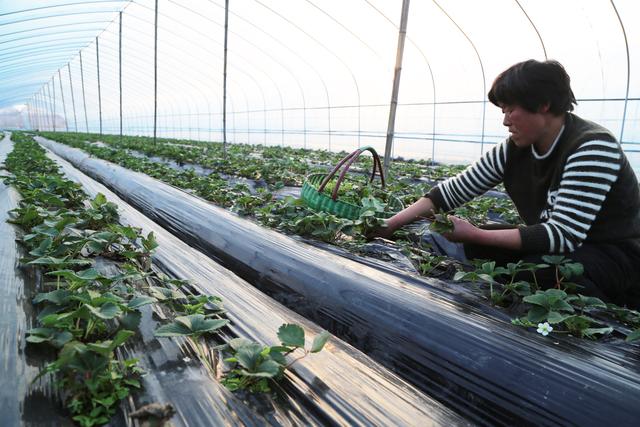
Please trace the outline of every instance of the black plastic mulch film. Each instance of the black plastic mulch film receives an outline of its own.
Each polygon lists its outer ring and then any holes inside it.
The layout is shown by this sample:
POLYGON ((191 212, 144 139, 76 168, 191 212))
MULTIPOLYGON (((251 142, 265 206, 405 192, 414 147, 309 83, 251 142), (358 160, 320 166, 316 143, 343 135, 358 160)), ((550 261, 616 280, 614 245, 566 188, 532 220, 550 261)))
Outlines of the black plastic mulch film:
MULTIPOLYGON (((507 324, 502 317, 465 298, 442 290, 436 281, 386 273, 322 251, 256 225, 151 178, 91 157, 76 149, 38 139, 88 174, 105 183, 137 208, 188 243, 227 266, 258 287, 359 348, 427 394, 478 424, 562 424, 593 425, 605 423, 634 424, 639 418, 640 377, 636 353, 627 348, 570 339, 550 340, 507 324)), ((462 422, 451 413, 335 338, 327 360, 315 356, 289 376, 292 400, 302 407, 302 412, 271 407, 269 423, 333 423, 395 425, 435 423, 448 425, 462 422), (343 347, 344 356, 335 360, 337 347, 343 347), (350 365, 359 359, 363 365, 350 365)), ((194 278, 204 291, 223 296, 238 335, 262 342, 275 342, 275 331, 280 323, 297 321, 314 333, 319 329, 288 311, 230 273, 161 230, 160 249, 154 260, 176 277, 194 278)), ((179 407, 179 415, 189 414, 189 426, 212 421, 198 415, 208 411, 200 405, 179 407)), ((124 210, 126 221, 151 231, 156 225, 116 200, 124 210)), ((64 172, 95 193, 98 184, 67 166, 64 172)), ((175 399, 172 384, 160 384, 156 391, 175 399)), ((165 362, 177 359, 168 351, 165 362)), ((223 390, 222 395, 233 401, 233 395, 223 390)), ((194 392, 184 393, 187 402, 194 392)), ((252 424, 250 416, 241 423, 252 424)))
MULTIPOLYGON (((62 416, 60 401, 49 377, 43 377, 37 382, 31 385, 32 380, 36 377, 47 361, 47 354, 26 351, 25 332, 35 326, 35 307, 30 303, 40 277, 21 271, 18 266, 19 260, 23 254, 16 241, 18 229, 6 222, 9 217, 8 211, 17 207, 20 197, 15 189, 5 185, 0 176, 0 424, 8 426, 26 425, 60 425, 71 424, 62 416)), ((0 165, 12 148, 8 136, 0 142, 0 165)), ((54 356, 53 351, 49 356, 54 356)))
POLYGON ((260 289, 357 347, 423 391, 474 422, 492 424, 565 424, 588 425, 608 423, 633 424, 640 418, 640 368, 634 351, 570 338, 551 340, 511 325, 473 302, 447 292, 430 280, 411 276, 389 274, 310 246, 236 216, 205 201, 149 177, 89 156, 79 150, 38 138, 44 144, 91 176, 105 184, 142 212, 190 245, 203 251, 260 289))
MULTIPOLYGON (((143 380, 144 390, 135 397, 137 406, 154 401, 173 404, 177 412, 171 421, 176 425, 202 426, 227 425, 466 425, 466 421, 449 408, 424 394, 356 349, 333 337, 322 352, 311 355, 292 367, 276 399, 258 395, 245 401, 208 376, 195 362, 188 361, 189 352, 179 339, 155 339, 152 331, 157 326, 148 312, 141 324, 141 339, 125 348, 123 357, 139 357, 142 367, 150 372, 143 380)), ((122 222, 144 228, 144 232, 154 231, 160 246, 154 256, 154 264, 173 277, 190 279, 201 292, 222 297, 230 319, 232 332, 238 336, 268 344, 277 344, 276 332, 282 323, 298 323, 310 334, 317 334, 321 329, 316 325, 284 307, 212 260, 175 237, 121 200, 102 185, 83 174, 63 160, 52 155, 68 178, 81 183, 89 196, 101 192, 118 205, 122 222)), ((21 388, 28 388, 28 381, 17 378, 21 388)), ((1 409, 0 416, 5 420, 5 409, 1 409)), ((24 328, 17 339, 23 341, 24 328)))

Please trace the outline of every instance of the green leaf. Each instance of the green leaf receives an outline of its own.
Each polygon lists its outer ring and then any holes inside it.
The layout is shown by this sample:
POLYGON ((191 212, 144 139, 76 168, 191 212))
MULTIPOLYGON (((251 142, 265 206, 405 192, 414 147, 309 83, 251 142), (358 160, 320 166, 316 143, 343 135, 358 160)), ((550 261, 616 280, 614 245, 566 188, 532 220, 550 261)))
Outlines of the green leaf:
POLYGON ((119 330, 116 335, 112 342, 112 349, 114 349, 118 346, 125 342, 128 338, 136 334, 134 332, 130 330, 119 330))
POLYGON ((48 342, 53 338, 57 331, 57 329, 51 328, 33 328, 27 331, 29 335, 26 339, 27 342, 36 343, 48 342))
POLYGON ((207 319, 203 314, 193 314, 193 315, 177 317, 172 323, 162 326, 155 331, 155 336, 182 336, 199 335, 206 332, 212 332, 228 324, 230 320, 224 319, 207 319))
POLYGON ((568 279, 580 276, 583 274, 584 270, 583 265, 579 263, 568 263, 558 266, 559 271, 565 279, 568 279))
POLYGON ((108 302, 99 307, 95 307, 89 304, 84 305, 92 314, 104 320, 113 319, 123 313, 119 306, 111 302, 108 302))
POLYGON ((330 333, 326 331, 322 331, 321 333, 315 336, 312 345, 310 352, 312 353, 316 353, 322 350, 326 343, 330 337, 330 333))
POLYGON ((274 350, 273 346, 270 350, 268 357, 269 358, 277 363, 282 366, 285 366, 287 363, 285 356, 279 351, 274 350))
POLYGON ((542 260, 546 263, 554 265, 560 265, 565 259, 565 257, 561 255, 544 255, 543 257, 542 255, 542 260))
POLYGON ((54 327, 61 328, 65 329, 69 327, 72 320, 76 315, 75 311, 56 314, 50 314, 41 318, 40 319, 41 324, 47 327, 54 327))
POLYGON ((303 329, 298 325, 294 324, 283 324, 279 329, 277 335, 283 345, 289 346, 300 347, 304 347, 305 343, 305 333, 303 329))
POLYGON ((236 338, 229 341, 229 345, 232 349, 236 351, 243 346, 251 344, 252 342, 244 338, 236 338))
POLYGON ((453 280, 456 281, 466 280, 467 276, 468 273, 463 271, 459 271, 454 274, 453 280))
POLYGON ((257 369, 258 372, 267 373, 271 375, 272 377, 278 375, 280 371, 280 365, 274 361, 272 360, 266 360, 259 365, 257 369))
POLYGON ((482 264, 481 268, 481 272, 485 274, 491 275, 494 273, 495 267, 495 261, 490 261, 492 262, 486 262, 482 264))
POLYGON ((126 306, 130 309, 137 309, 145 305, 154 303, 158 300, 157 299, 152 297, 139 295, 130 300, 126 306))
POLYGON ((521 317, 523 318, 517 318, 510 320, 513 325, 525 327, 532 327, 536 326, 533 322, 529 321, 526 317, 521 317))
POLYGON ((558 300, 565 299, 567 296, 566 292, 562 290, 554 288, 550 288, 552 289, 548 289, 543 292, 545 296, 546 296, 551 300, 558 300))
POLYGON ((90 202, 91 206, 95 209, 97 209, 101 206, 107 203, 107 200, 105 195, 101 193, 98 193, 94 199, 90 202))
POLYGON ((41 257, 31 261, 27 264, 42 265, 54 265, 58 266, 75 265, 88 265, 92 264, 92 261, 87 259, 67 259, 67 257, 58 258, 52 257, 41 257))
POLYGON ((182 292, 178 290, 174 290, 167 288, 152 286, 149 289, 150 294, 159 301, 164 301, 169 300, 187 298, 182 292))
POLYGON ((190 329, 195 333, 211 332, 220 328, 228 324, 230 320, 224 319, 207 319, 204 315, 200 314, 193 314, 193 315, 177 317, 176 321, 180 322, 184 322, 185 326, 190 325, 190 329))
POLYGON ((607 305, 600 299, 596 297, 586 296, 579 294, 578 294, 580 306, 598 308, 606 309, 607 305))
POLYGON ((133 330, 138 328, 141 320, 141 313, 138 311, 130 311, 121 316, 119 320, 121 325, 126 329, 133 330))
POLYGON ((571 316, 572 315, 562 314, 556 311, 550 311, 547 315, 547 319, 550 324, 556 324, 561 322, 571 316))
POLYGON ((141 386, 140 381, 139 381, 135 379, 124 379, 123 382, 128 385, 136 388, 140 388, 141 386))
POLYGON ((46 301, 59 305, 66 305, 70 300, 72 293, 71 291, 64 289, 60 289, 46 293, 39 293, 34 297, 33 303, 36 304, 46 301))
POLYGON ((376 198, 372 196, 368 196, 361 199, 361 205, 362 205, 364 209, 370 209, 374 212, 384 212, 385 206, 386 206, 383 202, 376 198))
POLYGON ((99 279, 104 277, 94 268, 90 268, 78 272, 76 275, 77 279, 83 280, 90 281, 99 279))
POLYGON ((26 342, 34 343, 34 344, 51 341, 50 340, 51 338, 47 336, 37 335, 31 335, 26 338, 26 342))
POLYGON ((479 279, 488 283, 497 283, 491 275, 482 273, 477 275, 479 279))
POLYGON ((607 335, 614 331, 612 327, 604 327, 602 328, 588 328, 583 331, 584 336, 592 339, 596 339, 596 335, 607 335))
POLYGON ((154 331, 154 335, 158 337, 188 336, 192 333, 191 329, 180 323, 173 322, 168 324, 161 326, 154 331))
POLYGON ((151 252, 157 248, 159 246, 155 238, 154 232, 150 232, 147 236, 146 238, 141 238, 143 246, 147 252, 151 252))
POLYGON ((514 282, 513 287, 515 293, 521 296, 526 296, 531 295, 530 283, 529 283, 525 281, 519 281, 515 283, 514 282))
POLYGON ((252 343, 239 348, 235 356, 239 364, 248 370, 253 371, 258 363, 261 359, 262 346, 257 343, 252 343))
POLYGON ((582 337, 584 336, 584 331, 592 324, 592 319, 588 317, 579 315, 573 315, 568 317, 564 320, 564 324, 570 333, 574 334, 575 336, 582 337))
POLYGON ((116 347, 117 347, 126 341, 127 339, 136 334, 132 331, 128 330, 119 330, 113 340, 108 340, 101 342, 95 343, 91 343, 87 344, 87 348, 95 352, 100 354, 105 357, 109 357, 116 347))
POLYGON ((37 257, 41 257, 43 256, 48 252, 52 245, 52 241, 53 241, 51 237, 46 237, 36 249, 32 250, 29 254, 37 257))
POLYGON ((640 328, 638 328, 628 334, 625 340, 627 342, 631 342, 635 341, 640 340, 640 328))
POLYGON ((543 293, 539 291, 533 295, 525 296, 523 299, 524 302, 542 307, 547 308, 548 308, 549 304, 548 297, 543 293))
POLYGON ((565 301, 563 300, 558 300, 552 303, 550 308, 553 310, 560 311, 565 311, 573 313, 574 311, 573 307, 565 301))
POLYGON ((541 306, 533 306, 529 311, 526 318, 529 321, 533 323, 537 323, 546 320, 547 315, 549 311, 545 308, 541 306))

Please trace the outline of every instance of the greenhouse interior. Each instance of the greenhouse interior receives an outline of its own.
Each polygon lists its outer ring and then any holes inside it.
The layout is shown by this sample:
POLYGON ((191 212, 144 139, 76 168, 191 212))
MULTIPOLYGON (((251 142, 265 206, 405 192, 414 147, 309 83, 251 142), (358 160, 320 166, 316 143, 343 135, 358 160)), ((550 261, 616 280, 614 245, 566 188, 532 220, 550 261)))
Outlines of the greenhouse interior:
POLYGON ((640 2, 633 0, 95 0, 0 1, 0 358, 0 417, 2 426, 258 426, 599 425, 636 426, 640 417, 640 31, 640 2))

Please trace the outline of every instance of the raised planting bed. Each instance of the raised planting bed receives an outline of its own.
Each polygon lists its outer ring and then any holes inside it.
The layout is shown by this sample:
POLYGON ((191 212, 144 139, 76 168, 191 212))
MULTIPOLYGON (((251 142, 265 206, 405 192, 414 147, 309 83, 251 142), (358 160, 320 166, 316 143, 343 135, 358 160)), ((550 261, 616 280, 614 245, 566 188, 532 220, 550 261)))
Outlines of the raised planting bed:
MULTIPOLYGON (((101 138, 109 143, 109 147, 103 147, 104 143, 88 143, 85 139, 93 140, 99 136, 88 134, 51 134, 55 138, 64 143, 84 150, 95 156, 149 175, 197 195, 239 214, 252 217, 262 224, 282 231, 328 242, 357 253, 370 252, 370 248, 365 247, 365 233, 380 222, 371 218, 380 212, 397 210, 401 203, 409 204, 428 190, 433 180, 460 168, 453 169, 444 165, 433 167, 420 163, 396 162, 392 164, 392 178, 383 192, 379 191, 379 181, 367 186, 367 168, 371 168, 371 159, 363 156, 358 162, 362 173, 348 174, 349 182, 340 188, 340 198, 362 207, 359 218, 353 221, 322 212, 315 212, 303 202, 287 195, 300 196, 301 187, 283 187, 279 184, 268 184, 263 179, 253 181, 243 176, 230 176, 220 173, 202 176, 188 166, 181 167, 176 164, 177 154, 164 154, 175 159, 162 161, 157 157, 152 161, 129 149, 115 148, 124 145, 137 148, 147 153, 163 150, 161 143, 153 144, 144 138, 126 137, 120 143, 117 137, 105 135, 101 138), (239 180, 243 180, 242 185, 235 185, 239 180), (387 199, 394 200, 390 207, 387 199), (433 178, 426 180, 421 175, 433 178)), ((503 194, 491 191, 492 197, 483 197, 457 211, 468 219, 479 223, 494 219, 514 221, 517 216, 509 199, 503 194)), ((259 146, 233 146, 229 147, 228 162, 236 174, 242 174, 241 166, 254 163, 251 168, 278 172, 282 167, 277 165, 279 157, 293 156, 290 149, 279 147, 267 147, 270 151, 279 155, 271 154, 269 158, 275 163, 260 164, 267 148, 259 146), (252 155, 258 156, 257 162, 252 155)), ((395 233, 398 238, 395 245, 391 250, 409 256, 417 271, 426 274, 433 270, 429 266, 436 261, 425 248, 409 240, 401 233, 395 233)), ((223 160, 209 153, 200 155, 198 167, 202 164, 215 164, 223 160)), ((325 164, 323 169, 306 168, 304 173, 311 174, 315 171, 327 172, 334 166, 325 164)), ((328 153, 305 150, 311 158, 324 158, 328 153)), ((298 173, 295 181, 302 182, 306 179, 305 175, 298 173)), ((306 164, 305 159, 297 156, 295 163, 306 164)))
POLYGON ((457 295, 440 282, 394 272, 384 272, 310 246, 237 217, 202 200, 145 176, 88 156, 84 153, 52 142, 41 142, 93 177, 107 185, 123 198, 188 243, 214 257, 257 287, 361 349, 420 389, 476 423, 499 424, 571 424, 632 423, 640 417, 640 409, 634 403, 640 396, 640 377, 636 346, 585 342, 572 337, 546 337, 510 324, 509 317, 472 299, 457 295))
MULTIPOLYGON (((285 373, 285 378, 275 387, 276 397, 240 394, 251 412, 261 417, 263 423, 291 425, 426 425, 431 424, 458 425, 467 423, 451 410, 427 396, 349 345, 332 337, 324 350, 295 362, 285 373)), ((122 222, 139 226, 147 233, 153 231, 159 245, 154 255, 154 264, 173 277, 191 279, 190 286, 195 292, 218 295, 222 298, 229 323, 224 338, 240 337, 264 343, 278 344, 277 330, 281 324, 299 324, 308 336, 320 334, 320 328, 267 297, 250 285, 167 232, 121 200, 107 189, 62 160, 52 156, 62 166, 66 176, 82 184, 84 191, 92 195, 102 193, 117 204, 122 222)), ((202 397, 195 393, 186 393, 182 396, 172 396, 171 389, 164 389, 168 400, 177 399, 191 400, 194 412, 198 414, 209 407, 197 408, 202 397)), ((239 420, 215 422, 207 424, 197 422, 188 425, 247 424, 239 415, 239 420)), ((146 359, 151 363, 156 360, 156 345, 149 345, 146 359)), ((211 404, 225 406, 228 402, 206 396, 205 400, 211 404)), ((183 354, 177 354, 174 363, 181 367, 183 354)), ((180 418, 188 422, 191 418, 189 412, 182 412, 180 418)), ((290 356, 292 360, 304 354, 299 350, 290 356)), ((211 363, 222 363, 214 357, 211 363)), ((210 352, 215 355, 216 351, 210 348, 210 352)))
MULTIPOLYGON (((174 356, 190 348, 183 340, 165 339, 162 347, 153 335, 160 322, 151 319, 157 298, 137 294, 125 302, 142 275, 149 284, 160 278, 149 272, 135 271, 138 258, 134 252, 123 270, 117 260, 124 254, 118 247, 125 245, 134 248, 122 240, 103 245, 108 233, 115 234, 114 211, 103 195, 97 195, 83 210, 82 201, 85 195, 74 184, 61 178, 54 163, 44 157, 44 150, 24 137, 18 137, 21 146, 12 155, 10 167, 15 176, 6 176, 25 193, 25 199, 18 203, 19 197, 13 189, 2 184, 2 206, 16 209, 9 218, 30 233, 18 232, 3 220, 2 229, 14 234, 2 241, 11 269, 5 269, 10 300, 1 318, 11 338, 4 341, 6 375, 2 375, 2 390, 9 393, 3 397, 0 414, 8 425, 72 425, 72 418, 78 425, 129 425, 127 417, 142 416, 140 421, 153 422, 152 417, 143 416, 148 404, 168 419, 175 413, 191 413, 189 417, 195 425, 211 425, 241 419, 248 424, 263 425, 263 417, 254 413, 241 400, 236 399, 196 363, 188 364, 174 356), (19 261, 23 266, 18 270, 18 250, 13 249, 18 238, 28 250, 19 261), (134 371, 144 370, 145 389, 140 390, 140 383, 134 371), (167 393, 163 388, 177 393, 170 404, 164 403, 167 393), (205 400, 196 407, 189 395, 201 395, 205 400), (224 408, 218 408, 209 402, 225 400, 224 408), (154 346, 153 359, 142 360, 154 346)), ((148 287, 156 292, 170 291, 166 288, 148 287)), ((154 314, 176 314, 166 310, 154 314)), ((137 234, 129 227, 127 235, 137 234)))
MULTIPOLYGON (((425 182, 415 177, 422 173, 440 179, 446 174, 460 169, 445 165, 427 166, 420 162, 393 162, 396 176, 383 192, 379 187, 382 180, 369 184, 366 174, 344 174, 351 179, 340 186, 338 200, 358 215, 358 219, 345 219, 311 206, 323 198, 332 206, 340 205, 324 192, 338 188, 337 180, 331 180, 321 194, 312 189, 314 173, 307 177, 301 200, 282 195, 301 196, 300 187, 280 187, 243 178, 224 177, 214 172, 203 178, 191 169, 183 170, 178 166, 167 167, 168 160, 159 163, 139 154, 142 158, 130 156, 131 150, 94 147, 107 145, 101 142, 86 143, 83 138, 97 138, 94 134, 52 134, 68 144, 87 151, 96 156, 157 178, 278 230, 303 236, 312 244, 319 245, 318 239, 356 254, 341 253, 360 262, 371 262, 371 257, 390 262, 405 271, 467 283, 458 289, 468 293, 475 293, 497 306, 506 308, 514 323, 524 327, 531 327, 547 321, 555 332, 595 339, 609 336, 614 330, 630 341, 640 340, 640 312, 580 295, 570 282, 583 268, 564 257, 548 257, 546 265, 513 264, 507 268, 498 267, 485 260, 475 260, 475 267, 458 265, 455 260, 439 255, 428 230, 438 230, 439 220, 430 227, 422 223, 416 223, 395 232, 393 241, 379 239, 371 243, 365 240, 366 233, 381 222, 380 216, 388 215, 403 199, 408 204, 426 192, 425 182), (535 280, 536 270, 550 265, 557 271, 559 293, 555 291, 541 292, 535 280), (528 276, 528 281, 514 280, 517 274, 528 276), (239 179, 244 180, 245 185, 229 185, 239 179)), ((492 221, 517 223, 517 216, 507 195, 497 191, 489 191, 486 195, 455 209, 455 214, 478 224, 492 221)), ((314 160, 328 154, 322 151, 294 150, 289 148, 236 145, 229 147, 229 159, 241 152, 248 163, 269 153, 268 159, 297 155, 302 151, 314 160)), ((121 142, 116 137, 104 135, 110 146, 137 146, 146 151, 164 150, 161 143, 154 144, 144 138, 128 137, 121 142)), ((205 143, 213 148, 213 154, 202 154, 202 162, 220 161, 214 155, 220 144, 205 143)), ((171 147, 168 156, 179 156, 174 143, 171 147)), ((238 157, 229 164, 244 163, 238 157)), ((297 157, 298 164, 306 159, 297 157)), ((366 165, 367 158, 361 158, 366 165)), ((335 246, 332 251, 339 252, 335 246)))

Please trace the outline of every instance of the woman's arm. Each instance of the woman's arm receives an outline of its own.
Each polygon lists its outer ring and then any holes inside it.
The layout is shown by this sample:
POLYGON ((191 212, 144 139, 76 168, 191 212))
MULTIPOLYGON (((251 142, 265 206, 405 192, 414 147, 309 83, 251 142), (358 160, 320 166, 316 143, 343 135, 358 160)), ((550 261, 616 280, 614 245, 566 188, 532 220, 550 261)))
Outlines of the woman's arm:
POLYGON ((455 242, 471 243, 477 245, 498 247, 513 250, 519 250, 523 247, 519 228, 505 229, 483 229, 476 227, 467 221, 454 216, 448 216, 454 225, 454 231, 450 233, 445 233, 442 235, 449 240, 455 242))
POLYGON ((397 229, 422 217, 431 217, 434 213, 435 207, 431 199, 422 196, 421 198, 386 221, 384 226, 375 230, 371 237, 378 237, 389 238, 397 229))

